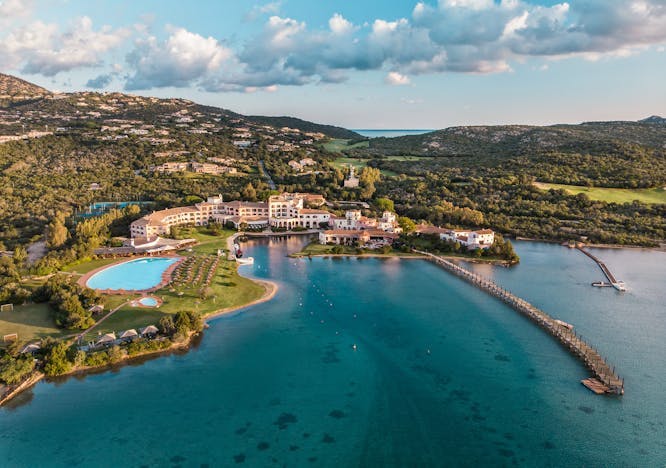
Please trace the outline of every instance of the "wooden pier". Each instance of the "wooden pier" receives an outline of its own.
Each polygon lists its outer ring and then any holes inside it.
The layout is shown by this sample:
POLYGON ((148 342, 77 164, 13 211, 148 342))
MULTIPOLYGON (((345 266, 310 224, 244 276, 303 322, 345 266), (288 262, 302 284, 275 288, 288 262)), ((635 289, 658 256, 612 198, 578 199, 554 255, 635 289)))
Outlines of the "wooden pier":
MULTIPOLYGON (((619 290, 624 291, 625 289, 624 282, 617 280, 608 267, 598 258, 583 248, 583 247, 578 246, 575 248, 593 260, 600 268, 610 283, 610 285, 619 290)), ((593 283, 594 287, 597 285, 593 283)))
POLYGON ((603 393, 608 393, 620 395, 624 393, 624 380, 616 374, 614 368, 610 366, 597 350, 586 342, 574 331, 572 326, 555 319, 545 312, 539 309, 528 302, 502 288, 492 281, 457 265, 447 260, 432 254, 418 250, 414 250, 436 264, 501 300, 523 315, 527 317, 554 337, 585 364, 599 383, 595 388, 603 389, 603 393))

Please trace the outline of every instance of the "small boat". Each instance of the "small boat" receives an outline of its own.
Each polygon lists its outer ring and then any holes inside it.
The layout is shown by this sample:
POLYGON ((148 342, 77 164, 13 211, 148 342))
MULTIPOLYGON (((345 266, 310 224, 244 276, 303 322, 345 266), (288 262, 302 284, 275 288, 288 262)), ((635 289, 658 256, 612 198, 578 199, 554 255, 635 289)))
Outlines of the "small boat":
POLYGON ((253 257, 241 258, 237 257, 236 260, 236 262, 242 265, 251 265, 254 263, 254 259, 253 257))
POLYGON ((595 287, 612 287, 612 284, 610 283, 605 282, 601 281, 597 281, 590 284, 595 287))

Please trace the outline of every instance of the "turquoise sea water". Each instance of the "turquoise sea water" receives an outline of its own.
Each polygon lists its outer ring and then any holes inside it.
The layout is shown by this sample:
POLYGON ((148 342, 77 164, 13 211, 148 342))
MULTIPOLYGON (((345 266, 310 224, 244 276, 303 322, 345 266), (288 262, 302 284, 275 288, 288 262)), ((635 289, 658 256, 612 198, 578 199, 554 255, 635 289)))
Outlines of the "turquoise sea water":
POLYGON ((154 258, 143 258, 122 263, 118 265, 107 268, 93 275, 87 282, 87 286, 93 289, 132 290, 144 290, 157 286, 162 280, 162 275, 170 265, 178 260, 172 257, 156 257, 154 258))
POLYGON ((588 286, 602 274, 583 254, 554 245, 516 242, 523 263, 515 268, 471 266, 574 326, 612 360, 626 380, 626 394, 620 398, 595 396, 578 383, 588 372, 546 334, 502 304, 431 264, 420 260, 336 259, 288 259, 283 255, 299 248, 301 239, 254 242, 244 249, 256 262, 240 269, 246 273, 278 281, 281 288, 273 301, 213 321, 199 345, 188 353, 163 357, 90 376, 40 384, 0 411, 0 458, 4 466, 383 466, 663 466, 666 461, 666 407, 664 403, 666 340, 666 253, 607 249, 595 251, 630 288, 627 294, 588 286))

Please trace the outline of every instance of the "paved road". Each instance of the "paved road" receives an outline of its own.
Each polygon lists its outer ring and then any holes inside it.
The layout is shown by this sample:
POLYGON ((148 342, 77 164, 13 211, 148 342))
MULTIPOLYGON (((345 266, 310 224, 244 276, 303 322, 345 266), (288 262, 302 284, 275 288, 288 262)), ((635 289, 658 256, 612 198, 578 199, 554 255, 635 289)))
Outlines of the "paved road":
POLYGON ((266 170, 264 164, 263 160, 259 160, 259 169, 263 176, 267 181, 271 190, 277 190, 276 184, 275 184, 270 175, 266 170))
POLYGON ((131 302, 131 299, 121 304, 107 313, 106 315, 101 318, 93 325, 89 328, 82 332, 76 335, 76 341, 79 342, 81 338, 91 331, 121 308, 127 304, 131 302))

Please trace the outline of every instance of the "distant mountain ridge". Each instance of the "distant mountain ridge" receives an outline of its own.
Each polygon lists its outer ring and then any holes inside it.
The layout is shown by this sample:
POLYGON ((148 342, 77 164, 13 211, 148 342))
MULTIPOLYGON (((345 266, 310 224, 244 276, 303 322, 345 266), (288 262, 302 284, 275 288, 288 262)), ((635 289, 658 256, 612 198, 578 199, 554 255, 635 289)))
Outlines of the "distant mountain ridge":
POLYGON ((78 92, 55 94, 43 88, 11 75, 0 74, 0 108, 14 107, 19 106, 36 110, 45 109, 56 109, 62 112, 80 113, 83 107, 89 112, 101 111, 104 115, 106 103, 112 100, 126 104, 124 117, 145 118, 151 113, 165 111, 171 112, 178 108, 195 108, 201 112, 223 116, 229 119, 240 118, 253 123, 280 128, 285 127, 295 128, 304 132, 310 132, 321 133, 331 138, 351 139, 362 138, 359 134, 341 127, 315 123, 292 117, 245 116, 225 109, 199 104, 183 99, 174 98, 170 99, 162 99, 117 93, 78 92))
POLYGON ((574 125, 561 124, 548 126, 520 125, 466 126, 452 127, 423 134, 389 138, 375 138, 370 140, 368 152, 378 154, 396 155, 400 154, 426 156, 510 155, 562 151, 612 151, 616 148, 631 145, 661 150, 666 149, 666 130, 665 119, 655 116, 636 122, 623 121, 605 122, 590 122, 574 125))
POLYGON ((640 121, 638 121, 642 123, 661 124, 666 124, 666 118, 661 117, 661 116, 654 115, 640 121))

